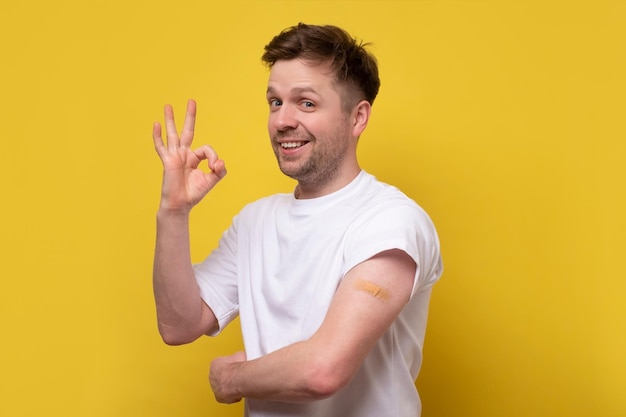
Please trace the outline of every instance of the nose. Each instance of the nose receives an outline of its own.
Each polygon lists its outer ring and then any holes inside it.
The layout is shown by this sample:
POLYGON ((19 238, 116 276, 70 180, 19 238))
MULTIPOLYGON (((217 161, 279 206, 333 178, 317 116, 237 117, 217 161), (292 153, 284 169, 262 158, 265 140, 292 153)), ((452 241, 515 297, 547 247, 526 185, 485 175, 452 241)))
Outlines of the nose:
POLYGON ((284 104, 270 114, 270 125, 274 127, 277 131, 282 131, 290 129, 294 129, 298 126, 297 115, 297 110, 292 106, 286 105, 288 104, 284 104))

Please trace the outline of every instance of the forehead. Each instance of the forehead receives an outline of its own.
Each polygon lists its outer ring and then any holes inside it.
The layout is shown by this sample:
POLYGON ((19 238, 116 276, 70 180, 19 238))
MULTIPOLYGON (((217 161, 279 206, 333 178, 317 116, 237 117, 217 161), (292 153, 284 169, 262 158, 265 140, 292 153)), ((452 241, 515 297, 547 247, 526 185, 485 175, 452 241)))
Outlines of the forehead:
POLYGON ((297 59, 281 60, 275 62, 270 71, 268 83, 268 91, 283 92, 288 92, 292 90, 313 90, 319 94, 328 93, 330 89, 335 92, 335 80, 334 75, 329 62, 315 63, 297 59))

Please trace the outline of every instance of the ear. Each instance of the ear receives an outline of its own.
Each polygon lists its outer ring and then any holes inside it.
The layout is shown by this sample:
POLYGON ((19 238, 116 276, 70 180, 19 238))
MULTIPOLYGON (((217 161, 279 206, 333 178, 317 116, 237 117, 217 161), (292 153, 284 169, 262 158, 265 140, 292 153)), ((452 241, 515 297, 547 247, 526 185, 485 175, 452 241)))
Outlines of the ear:
POLYGON ((357 138, 360 136, 367 126, 370 117, 371 111, 371 104, 365 100, 361 100, 353 109, 351 116, 352 123, 352 135, 357 138))

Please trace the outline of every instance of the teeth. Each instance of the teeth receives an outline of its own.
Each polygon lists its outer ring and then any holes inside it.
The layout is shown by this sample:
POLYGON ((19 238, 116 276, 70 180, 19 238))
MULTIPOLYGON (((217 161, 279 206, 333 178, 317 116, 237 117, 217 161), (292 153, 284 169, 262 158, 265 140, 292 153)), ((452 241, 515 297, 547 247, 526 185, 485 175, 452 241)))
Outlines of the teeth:
POLYGON ((303 145, 303 142, 287 142, 285 143, 281 143, 281 147, 284 148, 288 149, 289 148, 297 148, 303 145))

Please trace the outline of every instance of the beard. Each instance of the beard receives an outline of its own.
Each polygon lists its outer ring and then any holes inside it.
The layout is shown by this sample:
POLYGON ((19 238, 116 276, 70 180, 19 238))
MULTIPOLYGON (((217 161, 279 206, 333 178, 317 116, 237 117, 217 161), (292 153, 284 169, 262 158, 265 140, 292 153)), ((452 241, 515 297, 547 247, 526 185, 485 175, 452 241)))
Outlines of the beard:
POLYGON ((319 139, 305 130, 300 132, 292 130, 278 132, 271 137, 274 145, 274 152, 281 171, 286 175, 296 180, 301 184, 309 186, 323 186, 333 181, 338 176, 348 149, 348 134, 339 127, 328 136, 319 139), (309 142, 305 146, 311 147, 306 156, 297 156, 291 157, 280 154, 280 146, 276 141, 285 137, 299 141, 309 142))

